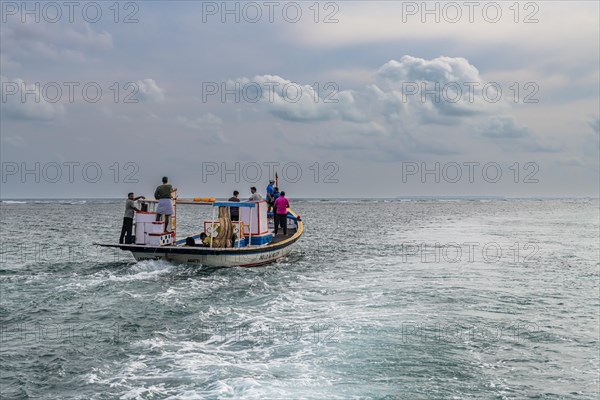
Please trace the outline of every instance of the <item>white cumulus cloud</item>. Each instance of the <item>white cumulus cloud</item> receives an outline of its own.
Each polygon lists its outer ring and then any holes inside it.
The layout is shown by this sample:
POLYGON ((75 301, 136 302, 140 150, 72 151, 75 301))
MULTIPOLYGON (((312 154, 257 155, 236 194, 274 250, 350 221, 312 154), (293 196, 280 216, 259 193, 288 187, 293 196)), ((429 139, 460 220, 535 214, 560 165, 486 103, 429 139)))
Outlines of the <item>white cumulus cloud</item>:
POLYGON ((440 56, 432 59, 425 59, 406 55, 397 60, 393 59, 372 72, 374 83, 354 90, 343 90, 336 86, 332 92, 323 91, 323 87, 293 82, 279 75, 258 75, 251 79, 241 78, 227 82, 227 89, 237 88, 241 103, 260 104, 271 114, 280 119, 295 122, 319 122, 330 135, 338 134, 351 142, 355 136, 395 138, 404 150, 436 154, 449 154, 461 151, 466 142, 458 138, 468 134, 472 139, 473 135, 485 141, 492 141, 500 150, 513 151, 518 148, 523 151, 542 152, 556 151, 554 146, 540 146, 540 139, 531 129, 519 122, 512 112, 511 100, 506 95, 508 89, 495 82, 485 80, 478 69, 465 58, 440 56))
POLYGON ((357 106, 354 94, 350 91, 340 91, 335 83, 315 87, 310 85, 296 83, 276 75, 260 75, 251 79, 241 78, 227 82, 228 88, 238 88, 242 102, 265 104, 271 114, 283 119, 298 122, 327 121, 337 119, 358 122, 368 122, 368 117, 357 106))
POLYGON ((165 94, 164 89, 158 86, 158 85, 154 79, 148 79, 139 80, 136 82, 137 88, 137 93, 135 93, 135 97, 140 101, 161 102, 165 100, 165 94))
POLYGON ((39 86, 32 84, 26 84, 22 79, 18 78, 12 80, 0 75, 0 94, 2 101, 2 118, 22 120, 27 120, 50 121, 58 118, 64 114, 65 110, 63 104, 48 102, 42 95, 39 86))

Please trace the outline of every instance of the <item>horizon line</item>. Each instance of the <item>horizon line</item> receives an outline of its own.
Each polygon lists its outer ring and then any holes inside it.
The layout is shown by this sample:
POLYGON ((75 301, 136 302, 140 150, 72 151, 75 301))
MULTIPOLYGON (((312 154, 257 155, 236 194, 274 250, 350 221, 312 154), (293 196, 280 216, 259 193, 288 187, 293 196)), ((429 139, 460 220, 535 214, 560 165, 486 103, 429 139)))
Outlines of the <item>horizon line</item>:
MULTIPOLYGON (((505 199, 600 199, 600 196, 513 196, 476 195, 475 195, 412 195, 408 196, 382 197, 291 197, 300 200, 342 200, 353 199, 360 200, 364 199, 383 200, 410 199, 416 199, 429 198, 434 199, 438 198, 455 199, 505 199)), ((9 198, 0 198, 0 201, 25 200, 119 200, 126 199, 126 197, 11 197, 9 198)), ((182 199, 188 199, 188 197, 182 197, 182 199)))

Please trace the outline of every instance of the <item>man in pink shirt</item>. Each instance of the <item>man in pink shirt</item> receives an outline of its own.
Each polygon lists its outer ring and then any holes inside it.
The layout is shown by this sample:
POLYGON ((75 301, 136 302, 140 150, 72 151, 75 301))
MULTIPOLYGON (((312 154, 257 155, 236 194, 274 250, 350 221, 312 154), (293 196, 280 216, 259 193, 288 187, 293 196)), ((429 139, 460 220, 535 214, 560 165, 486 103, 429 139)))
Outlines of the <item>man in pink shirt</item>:
POLYGON ((287 209, 289 206, 289 202, 285 197, 285 193, 283 190, 275 201, 274 206, 275 210, 274 219, 274 234, 277 235, 279 224, 283 229, 283 234, 287 236, 287 209))

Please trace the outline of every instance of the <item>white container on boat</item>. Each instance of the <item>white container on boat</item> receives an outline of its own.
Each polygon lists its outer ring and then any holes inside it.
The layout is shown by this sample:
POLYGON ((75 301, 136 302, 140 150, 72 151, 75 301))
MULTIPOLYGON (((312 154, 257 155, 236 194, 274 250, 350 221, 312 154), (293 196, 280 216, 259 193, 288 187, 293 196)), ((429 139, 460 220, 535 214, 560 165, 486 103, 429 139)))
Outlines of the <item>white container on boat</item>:
POLYGON ((151 234, 147 234, 147 245, 158 246, 160 246, 161 242, 161 236, 163 235, 152 233, 151 234))
POLYGON ((136 222, 135 231, 135 244, 137 244, 141 245, 145 244, 146 238, 145 227, 145 223, 143 222, 136 222))
POLYGON ((156 217, 156 213, 152 212, 137 212, 136 215, 136 222, 148 223, 151 222, 155 221, 156 217))
POLYGON ((153 221, 151 222, 145 222, 145 232, 148 233, 163 233, 164 229, 164 221, 153 221))
POLYGON ((268 233, 267 204, 265 201, 255 202, 256 206, 252 208, 246 207, 239 207, 240 215, 240 221, 244 222, 245 227, 244 227, 246 235, 250 234, 250 229, 252 235, 263 235, 268 233))
POLYGON ((156 233, 151 233, 146 235, 147 237, 147 245, 157 246, 170 245, 171 245, 173 241, 173 237, 171 233, 162 234, 156 233))

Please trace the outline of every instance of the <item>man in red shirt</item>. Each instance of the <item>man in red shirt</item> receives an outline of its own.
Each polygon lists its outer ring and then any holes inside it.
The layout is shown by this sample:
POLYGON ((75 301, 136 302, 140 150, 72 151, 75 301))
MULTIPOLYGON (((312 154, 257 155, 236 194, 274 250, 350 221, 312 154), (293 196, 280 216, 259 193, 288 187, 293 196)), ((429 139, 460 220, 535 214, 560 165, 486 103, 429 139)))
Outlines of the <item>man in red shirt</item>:
POLYGON ((279 196, 274 203, 276 211, 274 215, 274 234, 277 235, 279 224, 283 229, 283 234, 287 236, 287 209, 289 206, 289 202, 285 196, 285 192, 283 190, 279 196))

